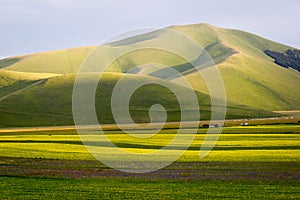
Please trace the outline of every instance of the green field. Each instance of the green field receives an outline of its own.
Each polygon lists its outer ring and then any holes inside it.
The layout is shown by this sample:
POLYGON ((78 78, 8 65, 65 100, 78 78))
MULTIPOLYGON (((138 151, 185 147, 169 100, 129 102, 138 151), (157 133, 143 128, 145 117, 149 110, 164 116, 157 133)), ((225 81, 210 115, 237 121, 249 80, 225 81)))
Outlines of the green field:
MULTIPOLYGON (((279 199, 298 199, 300 195, 299 191, 300 169, 300 125, 265 125, 263 126, 235 127, 225 127, 214 149, 203 160, 198 157, 199 150, 207 129, 199 129, 195 139, 189 149, 175 162, 169 166, 154 172, 143 174, 130 174, 112 169, 95 160, 83 145, 76 131, 60 131, 0 132, 0 175, 1 199, 16 199, 49 198, 61 199, 68 198, 72 199, 85 198, 117 199, 122 198, 159 199, 193 199, 214 198, 279 199)), ((106 135, 118 146, 126 150, 143 153, 159 149, 168 143, 176 134, 176 129, 166 129, 151 137, 144 139, 131 137, 118 130, 105 131, 106 135)), ((173 150, 180 148, 182 144, 178 142, 173 150)))
MULTIPOLYGON (((206 129, 199 129, 197 134, 192 144, 182 157, 178 161, 184 162, 241 161, 246 161, 257 162, 264 161, 268 162, 295 161, 300 161, 300 135, 299 125, 272 125, 270 126, 256 126, 244 128, 245 127, 225 127, 215 147, 206 158, 200 159, 198 155, 200 148, 206 134, 206 129)), ((45 131, 42 132, 1 133, 0 153, 2 156, 7 155, 11 157, 34 158, 61 159, 92 160, 93 158, 82 143, 79 136, 76 131, 45 131)), ((176 134, 176 130, 162 130, 160 133, 148 138, 146 134, 142 134, 147 138, 135 138, 126 134, 121 131, 105 131, 108 138, 118 146, 129 151, 137 151, 141 153, 154 151, 161 148, 170 142, 176 134)), ((185 138, 191 134, 182 134, 181 139, 182 143, 175 144, 173 152, 177 152, 184 143, 185 138)), ((96 139, 100 143, 106 140, 96 139)))
POLYGON ((49 179, 29 178, 1 177, 1 197, 9 199, 299 199, 299 186, 294 183, 289 184, 278 182, 266 182, 258 184, 254 182, 249 181, 245 183, 241 182, 205 181, 188 182, 188 181, 181 182, 177 181, 126 180, 91 179, 74 180, 70 179, 49 179))
MULTIPOLYGON (((196 24, 181 26, 173 26, 106 44, 97 47, 105 53, 97 55, 96 47, 83 47, 18 56, 0 60, 0 199, 300 199, 300 135, 299 114, 300 104, 299 97, 300 73, 295 70, 277 65, 274 60, 265 54, 265 50, 281 52, 294 48, 268 40, 247 32, 216 27, 206 24, 196 24), (162 121, 158 116, 163 111, 159 109, 148 111, 156 104, 162 105, 166 111, 168 123, 157 134, 152 136, 143 129, 134 129, 142 138, 135 138, 115 127, 117 123, 111 109, 124 108, 123 101, 113 108, 111 104, 114 89, 120 79, 124 80, 123 88, 114 93, 125 94, 127 87, 135 84, 142 86, 133 92, 129 102, 129 111, 133 121, 145 127, 152 120, 158 123, 162 121), (216 144, 206 157, 200 159, 199 152, 204 141, 212 144, 218 134, 206 134, 208 129, 200 128, 191 130, 187 124, 184 128, 182 134, 176 135, 179 122, 189 123, 199 120, 199 128, 210 121, 212 104, 211 95, 218 98, 216 109, 221 119, 223 119, 221 98, 223 91, 222 84, 214 79, 217 68, 222 78, 226 95, 226 117, 225 126, 216 144), (87 121, 83 125, 96 124, 89 121, 91 116, 86 109, 76 114, 71 104, 79 100, 80 108, 86 101, 82 92, 73 100, 75 78, 80 77, 81 85, 88 91, 95 82, 100 82, 95 90, 95 110, 99 123, 106 124, 105 135, 96 135, 96 130, 90 129, 82 136, 68 126, 73 124, 77 117, 87 121), (105 161, 117 163, 119 168, 126 170, 132 164, 146 170, 172 156, 181 153, 177 160, 168 166, 149 173, 128 173, 114 169, 104 164, 105 161), (182 33, 203 47, 216 65, 209 63, 205 53, 198 46, 187 43, 174 42, 182 39, 178 33, 182 33), (150 157, 132 157, 113 151, 119 148, 128 153, 136 153, 140 155, 160 151, 162 155, 150 157), (98 161, 88 150, 95 151, 107 160, 98 161), (205 78, 209 79, 217 92, 212 95, 208 91, 209 85, 205 78), (189 93, 194 93, 200 108, 191 103, 189 93), (182 113, 192 116, 193 111, 199 112, 200 116, 182 119, 182 113), (92 67, 78 72, 80 67, 88 63, 92 67), (185 97, 179 101, 172 88, 185 97), (179 77, 183 77, 192 85, 188 88, 179 77), (113 61, 108 63, 119 52, 126 52, 113 61), (185 150, 185 144, 193 137, 191 145, 185 150), (88 56, 96 56, 97 60, 90 59, 84 62, 88 56), (172 51, 165 51, 164 46, 172 47, 172 51), (100 70, 106 63, 108 67, 106 71, 100 70), (181 109, 182 102, 188 102, 185 108, 181 109), (248 126, 237 126, 247 121, 248 126), (116 146, 111 147, 106 137, 116 146), (179 139, 164 149, 175 138, 179 139), (88 139, 83 146, 82 138, 88 139), (195 131, 195 137, 190 132, 195 131)), ((126 120, 129 116, 119 116, 126 120)), ((211 123, 220 123, 213 119, 211 123)))

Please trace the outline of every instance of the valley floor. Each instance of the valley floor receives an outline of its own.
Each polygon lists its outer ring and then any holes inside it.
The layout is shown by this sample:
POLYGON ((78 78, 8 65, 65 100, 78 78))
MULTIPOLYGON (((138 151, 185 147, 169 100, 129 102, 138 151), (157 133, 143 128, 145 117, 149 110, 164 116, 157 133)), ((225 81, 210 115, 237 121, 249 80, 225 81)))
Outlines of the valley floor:
MULTIPOLYGON (((198 155, 201 144, 204 138, 206 129, 199 129, 195 140, 187 151, 182 155, 178 161, 162 169, 149 173, 136 174, 121 172, 110 168, 93 158, 82 143, 76 131, 71 130, 12 132, 0 132, 0 199, 7 199, 153 199, 265 199, 300 199, 300 125, 267 125, 263 126, 233 127, 225 127, 215 147, 206 158, 200 159, 198 155)), ((119 130, 109 130, 105 132, 111 140, 119 146, 128 150, 146 151, 159 149, 171 138, 176 134, 176 129, 168 129, 162 131, 156 136, 149 139, 146 143, 131 138, 119 130)))

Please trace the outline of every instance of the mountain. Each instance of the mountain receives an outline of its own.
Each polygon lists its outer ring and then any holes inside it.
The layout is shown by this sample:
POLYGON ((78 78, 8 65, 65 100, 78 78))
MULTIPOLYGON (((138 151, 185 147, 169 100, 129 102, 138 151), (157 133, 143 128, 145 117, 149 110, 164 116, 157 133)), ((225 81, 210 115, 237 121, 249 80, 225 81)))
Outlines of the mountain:
MULTIPOLYGON (((134 47, 153 46, 170 42, 184 54, 192 58, 188 61, 169 52, 153 48, 144 49, 127 53, 109 65, 107 72, 104 76, 104 84, 107 88, 98 88, 96 96, 96 107, 99 115, 106 116, 101 118, 104 123, 114 123, 113 118, 109 110, 110 95, 114 85, 121 77, 125 77, 130 82, 145 80, 175 84, 181 81, 175 74, 179 73, 189 81, 196 93, 200 103, 202 119, 209 119, 210 100, 208 90, 205 82, 194 69, 192 64, 205 67, 200 71, 203 75, 211 73, 216 67, 219 71, 224 83, 228 103, 227 118, 248 118, 253 117, 278 116, 270 111, 279 110, 295 110, 300 109, 300 91, 298 87, 300 83, 300 73, 289 66, 281 67, 272 56, 271 58, 266 52, 275 52, 279 55, 296 49, 288 46, 276 43, 253 34, 238 30, 219 28, 206 24, 196 24, 181 26, 173 26, 102 45, 107 52, 128 49, 134 47), (201 63, 205 56, 182 44, 174 43, 177 36, 171 33, 175 31, 191 38, 204 48, 214 62, 209 64, 201 63)), ((85 59, 97 47, 81 47, 75 48, 13 57, 0 60, 0 108, 1 112, 0 119, 0 126, 26 126, 49 125, 64 125, 73 123, 71 105, 72 89, 76 73, 85 59)), ((131 106, 132 115, 135 121, 142 122, 149 121, 148 108, 157 101, 167 107, 167 111, 170 115, 168 121, 180 120, 179 107, 175 97, 167 90, 154 85, 141 88, 136 94, 131 106)), ((87 80, 97 77, 97 68, 85 73, 87 80)), ((181 91, 190 89, 178 84, 181 91)))

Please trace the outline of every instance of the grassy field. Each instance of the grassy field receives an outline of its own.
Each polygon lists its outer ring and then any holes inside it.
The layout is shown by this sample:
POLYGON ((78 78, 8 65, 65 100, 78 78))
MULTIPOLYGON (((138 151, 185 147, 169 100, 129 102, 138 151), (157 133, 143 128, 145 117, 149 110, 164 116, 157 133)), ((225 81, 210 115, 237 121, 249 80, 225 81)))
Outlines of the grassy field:
POLYGON ((248 181, 247 183, 239 182, 205 181, 190 182, 186 181, 181 182, 177 181, 166 181, 132 180, 86 179, 79 180, 67 179, 50 179, 28 178, 2 177, 0 185, 2 193, 0 196, 6 199, 299 199, 299 186, 292 183, 288 184, 273 181, 258 184, 255 182, 248 181))
MULTIPOLYGON (((234 128, 228 127, 224 128, 222 134, 212 152, 204 159, 200 159, 198 155, 200 148, 205 136, 205 129, 199 129, 198 133, 195 138, 192 144, 182 157, 177 161, 186 162, 192 162, 233 161, 244 161, 259 162, 264 161, 268 162, 295 161, 300 161, 300 135, 299 125, 287 125, 280 127, 274 125, 272 126, 261 126, 234 128)), ((1 143, 0 155, 8 155, 11 157, 36 158, 59 159, 91 160, 93 158, 82 144, 79 136, 76 131, 46 131, 44 132, 37 132, 5 133, 1 133, 1 143)), ((142 135, 147 138, 135 138, 126 134, 121 131, 106 131, 107 137, 118 146, 129 151, 138 151, 142 153, 154 151, 161 148, 170 142, 176 134, 176 130, 164 130, 154 136, 150 137, 146 134, 142 135)), ((174 146, 174 152, 179 151, 184 143, 185 138, 191 134, 183 134, 179 143, 174 146)), ((103 140, 96 140, 100 143, 105 141, 102 136, 103 140)))
MULTIPOLYGON (((65 199, 92 198, 111 199, 128 198, 151 199, 198 199, 209 198, 214 199, 219 198, 226 199, 235 198, 258 199, 298 199, 300 195, 299 191, 300 169, 300 125, 265 125, 263 126, 235 127, 225 127, 215 147, 206 158, 202 159, 198 157, 199 150, 207 129, 199 129, 196 137, 189 149, 182 155, 178 161, 164 168, 154 172, 143 174, 130 174, 114 170, 95 160, 83 145, 76 131, 48 131, 14 132, 0 132, 0 186, 1 190, 0 199, 19 199, 46 198, 65 199)), ((105 131, 105 134, 118 146, 128 151, 148 152, 158 150, 169 142, 176 135, 176 129, 167 129, 154 136, 144 139, 131 137, 118 130, 105 131)), ((175 147, 180 147, 180 142, 175 147)))
MULTIPOLYGON (((191 69, 191 63, 201 64, 202 55, 197 47, 173 42, 179 39, 168 30, 175 30, 185 34, 200 44, 209 54, 217 65, 224 82, 227 99, 227 116, 226 126, 238 125, 247 121, 251 126, 224 127, 221 136, 214 147, 205 158, 199 158, 199 152, 205 138, 207 129, 199 128, 191 145, 183 152, 184 144, 192 137, 187 126, 177 142, 162 151, 162 157, 154 161, 158 163, 167 155, 183 153, 175 162, 166 167, 150 173, 138 174, 127 173, 115 170, 96 160, 83 144, 76 130, 57 130, 53 129, 25 131, 0 131, 0 199, 182 199, 300 199, 300 156, 299 94, 300 74, 294 70, 283 68, 275 64, 272 59, 263 53, 266 49, 281 52, 291 48, 242 31, 219 28, 206 24, 196 24, 184 26, 174 26, 104 45, 103 49, 107 51, 126 49, 130 51, 132 45, 142 49, 126 53, 110 64, 108 72, 103 74, 102 88, 99 84, 95 95, 96 103, 95 108, 101 123, 108 124, 115 124, 111 111, 111 95, 116 82, 126 73, 126 84, 142 83, 148 80, 158 84, 145 85, 134 92, 130 101, 130 113, 135 122, 149 122, 149 107, 155 104, 165 105, 169 122, 181 122, 179 105, 175 95, 166 87, 159 86, 160 83, 171 84, 183 93, 189 89, 165 80, 170 78, 170 69, 180 72, 189 80, 197 94, 202 119, 209 119, 211 104, 205 79, 216 68, 211 66, 201 70, 202 77, 191 69), (142 48, 148 46, 156 47, 160 44, 172 45, 176 49, 180 49, 187 59, 157 48, 142 48), (274 123, 278 125, 256 125, 274 123), (273 114, 274 109, 280 111, 273 114)), ((72 112, 72 95, 75 76, 81 64, 95 47, 82 47, 13 57, 0 60, 0 127, 27 127, 70 125, 74 123, 72 112)), ((134 138, 115 128, 105 128, 105 134, 117 147, 109 148, 104 136, 98 136, 94 140, 95 132, 91 129, 87 136, 93 138, 88 142, 91 147, 99 145, 105 149, 101 153, 108 160, 120 162, 122 167, 126 168, 128 160, 123 154, 115 154, 112 150, 120 148, 128 152, 146 153, 158 151, 168 144, 176 135, 176 124, 171 124, 154 136, 137 131, 144 138, 134 138), (112 159, 111 154, 117 156, 112 159)), ((86 77, 83 82, 87 86, 99 78, 99 69, 91 69, 81 75, 86 77)), ((147 167, 146 158, 141 158, 132 162, 147 167)), ((208 140, 213 138, 217 135, 209 134, 208 140)), ((185 109, 186 112, 195 108, 185 109)), ((200 127, 207 122, 201 122, 200 127)), ((94 68, 96 63, 91 63, 94 68)))

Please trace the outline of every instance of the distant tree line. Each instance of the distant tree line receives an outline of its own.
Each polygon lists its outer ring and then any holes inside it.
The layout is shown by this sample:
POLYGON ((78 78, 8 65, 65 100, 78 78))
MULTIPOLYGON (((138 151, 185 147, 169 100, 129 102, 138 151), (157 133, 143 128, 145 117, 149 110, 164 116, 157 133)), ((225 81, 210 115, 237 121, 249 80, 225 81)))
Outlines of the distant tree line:
POLYGON ((275 63, 283 67, 288 68, 290 67, 300 72, 300 50, 293 50, 289 49, 283 53, 269 50, 265 50, 264 53, 269 56, 276 60, 275 61, 275 63))

